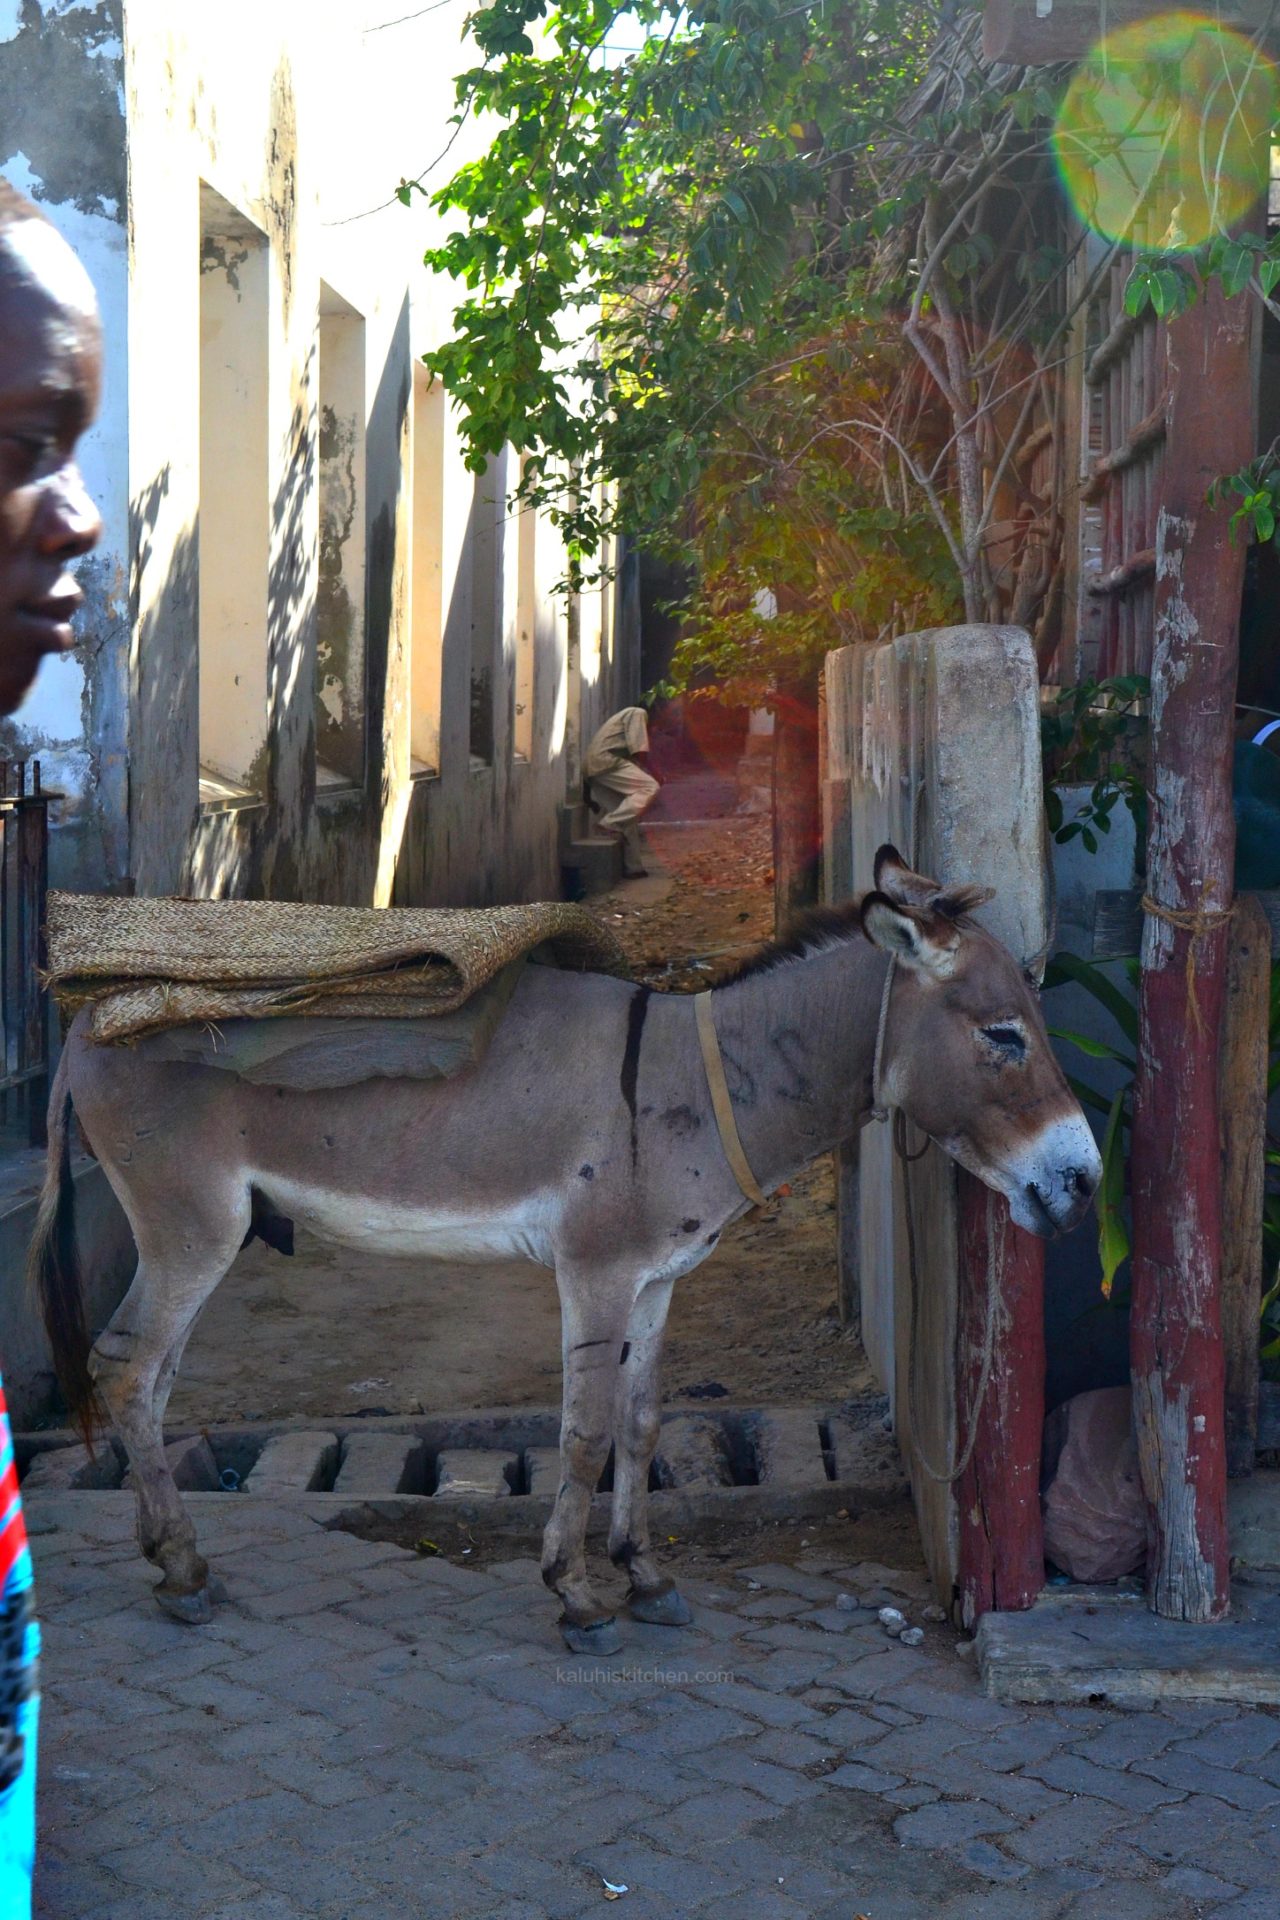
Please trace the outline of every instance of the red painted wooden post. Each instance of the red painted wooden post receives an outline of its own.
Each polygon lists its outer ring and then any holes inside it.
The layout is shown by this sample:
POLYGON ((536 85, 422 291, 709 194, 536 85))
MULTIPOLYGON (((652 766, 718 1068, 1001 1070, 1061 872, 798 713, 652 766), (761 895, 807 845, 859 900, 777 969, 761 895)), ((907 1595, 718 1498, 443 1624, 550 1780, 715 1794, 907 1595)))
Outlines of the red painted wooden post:
POLYGON ((1207 508, 1206 492, 1214 478, 1239 470, 1252 456, 1249 305, 1243 300, 1226 301, 1216 285, 1167 327, 1168 427, 1163 500, 1157 528, 1147 915, 1143 933, 1139 1049, 1132 1159, 1134 1236, 1131 1367, 1141 1472, 1148 1503, 1148 1595, 1156 1613, 1188 1621, 1221 1619, 1228 1607, 1223 1347, 1220 1322, 1221 1232, 1218 1071, 1234 849, 1230 761, 1245 543, 1229 540, 1229 507, 1207 508))
POLYGON ((971 1174, 958 1173, 960 1272, 957 1342, 957 1445, 963 1449, 982 1367, 988 1305, 989 1253, 987 1200, 992 1199, 1000 1298, 990 1384, 983 1401, 972 1458, 958 1484, 960 1610, 964 1624, 971 1627, 987 1611, 1024 1609, 1032 1604, 1044 1584, 1043 1535, 1039 1483, 1044 1405, 1045 1361, 1043 1298, 1044 1243, 1012 1225, 1005 1200, 992 1196, 971 1174))

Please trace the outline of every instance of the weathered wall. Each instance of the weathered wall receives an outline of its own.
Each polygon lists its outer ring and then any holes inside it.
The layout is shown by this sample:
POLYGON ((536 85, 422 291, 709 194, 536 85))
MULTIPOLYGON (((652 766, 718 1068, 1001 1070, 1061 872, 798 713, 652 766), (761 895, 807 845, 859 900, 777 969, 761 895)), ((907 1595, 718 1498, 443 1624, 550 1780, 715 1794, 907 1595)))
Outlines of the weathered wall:
MULTIPOLYGON (((563 557, 545 525, 531 544, 501 500, 479 501, 449 418, 413 367, 446 330, 453 293, 420 265, 439 222, 420 199, 408 212, 388 196, 448 141, 465 0, 388 29, 385 8, 331 0, 102 0, 0 0, 0 144, 5 172, 37 196, 84 256, 103 299, 107 341, 107 407, 86 448, 86 476, 105 513, 108 538, 85 568, 91 592, 78 656, 49 669, 14 729, 71 797, 55 836, 54 876, 65 884, 369 902, 474 902, 558 892, 558 813, 575 772, 576 738, 637 691, 633 665, 617 661, 609 606, 588 595, 580 612, 582 682, 570 657, 568 609, 553 592, 563 557), (210 204, 232 209, 260 244, 266 295, 256 304, 236 246, 209 247, 210 204), (415 595, 435 602, 435 673, 414 672, 415 595), (481 760, 473 754, 472 667, 484 655, 491 726, 481 760), (217 357, 238 323, 260 353, 262 380, 217 357), (475 551, 482 513, 499 575, 486 607, 475 551), (222 405, 249 409, 253 431, 210 419, 222 405), (413 768, 410 744, 430 735, 433 766, 413 768), (438 713, 421 711, 434 679, 438 713), (242 557, 237 583, 225 554, 242 557)), ((467 127, 448 157, 452 166, 481 135, 467 127)))

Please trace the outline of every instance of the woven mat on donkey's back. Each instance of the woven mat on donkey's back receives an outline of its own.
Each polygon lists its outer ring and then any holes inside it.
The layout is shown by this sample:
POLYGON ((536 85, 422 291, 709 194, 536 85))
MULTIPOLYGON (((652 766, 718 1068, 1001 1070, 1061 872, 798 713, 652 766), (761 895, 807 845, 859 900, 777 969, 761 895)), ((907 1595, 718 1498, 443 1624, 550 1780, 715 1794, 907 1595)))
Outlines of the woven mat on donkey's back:
POLYGON ((292 1016, 417 1019, 454 1011, 513 963, 544 946, 558 967, 629 976, 627 959, 613 936, 580 905, 555 902, 478 909, 354 908, 274 902, 124 898, 51 892, 47 902, 48 981, 65 1013, 92 1005, 91 1038, 114 1044, 173 1027, 232 1019, 292 1016))

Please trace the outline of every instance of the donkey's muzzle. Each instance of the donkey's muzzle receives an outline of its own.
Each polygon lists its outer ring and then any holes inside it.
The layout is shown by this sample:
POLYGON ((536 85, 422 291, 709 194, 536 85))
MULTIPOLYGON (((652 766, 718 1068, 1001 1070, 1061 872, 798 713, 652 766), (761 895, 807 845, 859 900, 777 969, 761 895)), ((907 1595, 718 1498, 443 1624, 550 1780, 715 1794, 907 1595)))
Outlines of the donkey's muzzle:
POLYGON ((1087 1212, 1098 1186, 1098 1172, 1091 1167, 1072 1165, 1056 1171, 1051 1179, 1041 1182, 1032 1181, 1027 1184, 1026 1197, 1031 1229, 1045 1237, 1054 1237, 1075 1227, 1087 1212))

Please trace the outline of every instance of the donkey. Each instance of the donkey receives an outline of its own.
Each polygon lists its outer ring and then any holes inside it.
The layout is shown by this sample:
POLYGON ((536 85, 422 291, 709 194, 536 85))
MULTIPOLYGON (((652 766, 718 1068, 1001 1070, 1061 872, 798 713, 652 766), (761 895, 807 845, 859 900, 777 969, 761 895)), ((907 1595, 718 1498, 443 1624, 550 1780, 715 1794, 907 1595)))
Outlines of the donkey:
POLYGON ((209 1571, 165 1460, 161 1423, 181 1357, 197 1316, 263 1212, 297 1222, 327 1241, 398 1255, 482 1259, 520 1255, 554 1269, 562 1310, 563 1384, 560 1481, 542 1546, 542 1577, 560 1598, 564 1639, 575 1653, 617 1650, 615 1622, 593 1592, 584 1563, 587 1514, 612 1442, 616 1453, 608 1552, 629 1577, 632 1617, 681 1626, 692 1616, 650 1546, 646 1487, 660 1422, 659 1358, 673 1284, 707 1257, 726 1225, 746 1212, 752 1177, 768 1192, 853 1134, 876 1100, 886 1099, 1008 1202, 1017 1223, 1043 1237, 1074 1226, 1088 1206, 1101 1172, 1095 1141, 1051 1051, 1035 995, 1012 956, 969 916, 991 890, 938 886, 881 849, 874 892, 810 916, 713 991, 709 1002, 731 1119, 718 1123, 692 1000, 610 977, 527 967, 483 1061, 452 1080, 376 1080, 325 1092, 260 1087, 200 1064, 149 1061, 142 1050, 93 1045, 73 1023, 51 1093, 48 1167, 31 1261, 57 1366, 74 1412, 91 1422, 100 1395, 127 1449, 136 1490, 140 1549, 163 1572, 155 1598, 181 1622, 210 1619, 209 1571), (72 1107, 129 1219, 140 1257, 128 1294, 90 1348, 75 1262, 69 1152, 72 1107), (740 1181, 727 1158, 731 1134, 750 1170, 740 1181))

